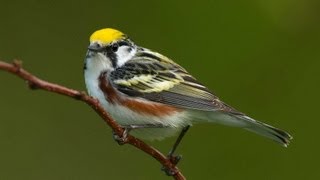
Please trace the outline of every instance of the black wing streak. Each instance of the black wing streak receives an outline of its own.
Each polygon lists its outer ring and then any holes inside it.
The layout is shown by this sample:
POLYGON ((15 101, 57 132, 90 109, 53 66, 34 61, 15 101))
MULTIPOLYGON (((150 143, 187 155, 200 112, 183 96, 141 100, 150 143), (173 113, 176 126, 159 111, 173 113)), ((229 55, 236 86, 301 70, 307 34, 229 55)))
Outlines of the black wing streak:
MULTIPOLYGON (((221 111, 232 114, 237 115, 245 115, 240 112, 234 109, 221 101, 206 88, 189 85, 193 87, 193 88, 197 88, 208 93, 212 95, 212 98, 208 99, 196 97, 189 96, 182 93, 173 92, 169 90, 164 91, 160 92, 152 92, 148 93, 139 91, 129 86, 121 85, 114 84, 115 87, 121 92, 131 97, 137 97, 146 99, 151 101, 165 104, 181 108, 197 110, 208 111, 221 111)), ((129 79, 136 75, 142 74, 161 75, 158 79, 161 79, 165 81, 165 78, 176 78, 174 74, 169 71, 163 71, 164 69, 168 70, 169 69, 165 68, 158 63, 147 64, 147 63, 142 64, 137 62, 132 62, 128 61, 124 66, 118 68, 110 74, 110 79, 112 82, 119 79, 129 79)), ((201 85, 197 80, 190 76, 183 79, 186 81, 201 85)), ((174 68, 169 70, 174 71, 182 71, 173 66, 171 67, 174 68)), ((188 85, 188 84, 182 81, 181 85, 188 85)), ((174 85, 179 86, 180 84, 174 85)))

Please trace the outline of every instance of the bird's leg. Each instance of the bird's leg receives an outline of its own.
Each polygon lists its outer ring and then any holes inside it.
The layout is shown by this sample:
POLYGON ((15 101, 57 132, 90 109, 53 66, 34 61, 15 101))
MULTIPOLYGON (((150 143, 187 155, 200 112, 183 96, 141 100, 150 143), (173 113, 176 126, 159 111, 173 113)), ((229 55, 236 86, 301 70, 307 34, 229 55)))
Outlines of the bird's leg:
MULTIPOLYGON (((184 127, 176 140, 172 148, 169 152, 168 156, 167 156, 168 158, 171 162, 172 163, 176 165, 177 165, 177 163, 181 160, 182 156, 181 155, 177 155, 175 156, 174 154, 176 150, 182 139, 190 127, 190 125, 186 125, 188 126, 184 127)), ((174 175, 174 173, 168 169, 164 167, 162 167, 162 169, 166 174, 170 176, 174 175)))
POLYGON ((184 127, 176 140, 172 148, 169 152, 168 156, 172 162, 172 163, 177 164, 178 162, 181 158, 181 156, 180 155, 176 156, 174 156, 174 152, 175 152, 182 139, 190 127, 190 125, 189 125, 185 127, 184 127))
POLYGON ((117 134, 114 132, 113 131, 113 136, 114 140, 118 142, 119 145, 123 145, 126 142, 127 138, 128 135, 131 130, 147 128, 163 128, 168 127, 162 124, 132 124, 130 125, 123 125, 122 127, 124 130, 122 135, 121 136, 121 137, 117 134))

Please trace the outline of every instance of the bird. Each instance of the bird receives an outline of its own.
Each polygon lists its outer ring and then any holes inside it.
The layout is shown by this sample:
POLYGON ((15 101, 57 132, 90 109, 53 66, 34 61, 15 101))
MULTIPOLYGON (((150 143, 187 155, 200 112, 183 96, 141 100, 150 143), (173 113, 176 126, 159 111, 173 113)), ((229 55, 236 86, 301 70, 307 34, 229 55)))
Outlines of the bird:
MULTIPOLYGON (((84 64, 84 75, 86 87, 89 95, 97 99, 106 111, 110 114, 112 118, 124 128, 126 133, 129 133, 143 139, 156 140, 161 140, 167 137, 174 136, 180 131, 180 134, 170 154, 171 156, 184 135, 191 125, 198 123, 216 123, 245 129, 268 138, 280 144, 285 147, 287 147, 292 137, 289 133, 267 124, 256 120, 230 106, 222 101, 205 86, 201 83, 184 68, 169 58, 159 53, 144 47, 138 45, 125 34, 118 30, 111 28, 105 28, 94 31, 90 37, 84 64)), ((122 137, 114 137, 120 140, 126 136, 125 132, 122 137)))

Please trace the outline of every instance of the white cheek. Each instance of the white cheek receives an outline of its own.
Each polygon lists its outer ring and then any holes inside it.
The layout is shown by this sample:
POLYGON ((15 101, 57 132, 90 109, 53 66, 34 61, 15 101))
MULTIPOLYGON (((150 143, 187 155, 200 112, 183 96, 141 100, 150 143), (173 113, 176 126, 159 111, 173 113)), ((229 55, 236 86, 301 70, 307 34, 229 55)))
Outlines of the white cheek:
POLYGON ((117 58, 118 62, 117 60, 118 66, 121 66, 133 57, 136 52, 137 51, 133 48, 132 47, 130 51, 127 49, 130 47, 124 46, 123 47, 119 47, 118 51, 116 52, 118 57, 117 58))

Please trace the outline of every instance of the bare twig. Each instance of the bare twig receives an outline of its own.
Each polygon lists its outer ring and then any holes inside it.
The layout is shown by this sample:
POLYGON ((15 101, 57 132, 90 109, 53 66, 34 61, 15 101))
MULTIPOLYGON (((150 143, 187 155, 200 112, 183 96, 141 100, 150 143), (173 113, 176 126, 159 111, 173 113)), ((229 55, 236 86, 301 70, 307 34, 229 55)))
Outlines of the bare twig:
MULTIPOLYGON (((20 61, 14 61, 12 64, 0 61, 0 69, 11 73, 27 81, 28 84, 31 89, 42 89, 51 92, 67 96, 84 102, 93 108, 97 114, 99 114, 102 119, 106 122, 119 137, 121 137, 124 131, 119 124, 116 123, 104 109, 97 100, 85 94, 85 93, 56 84, 45 81, 35 76, 22 68, 20 61)), ((128 135, 124 143, 125 144, 130 144, 138 149, 143 151, 151 156, 158 161, 168 170, 173 174, 174 179, 181 180, 185 179, 185 178, 178 168, 177 168, 175 164, 170 161, 166 156, 153 147, 145 143, 139 139, 133 136, 128 135)))

